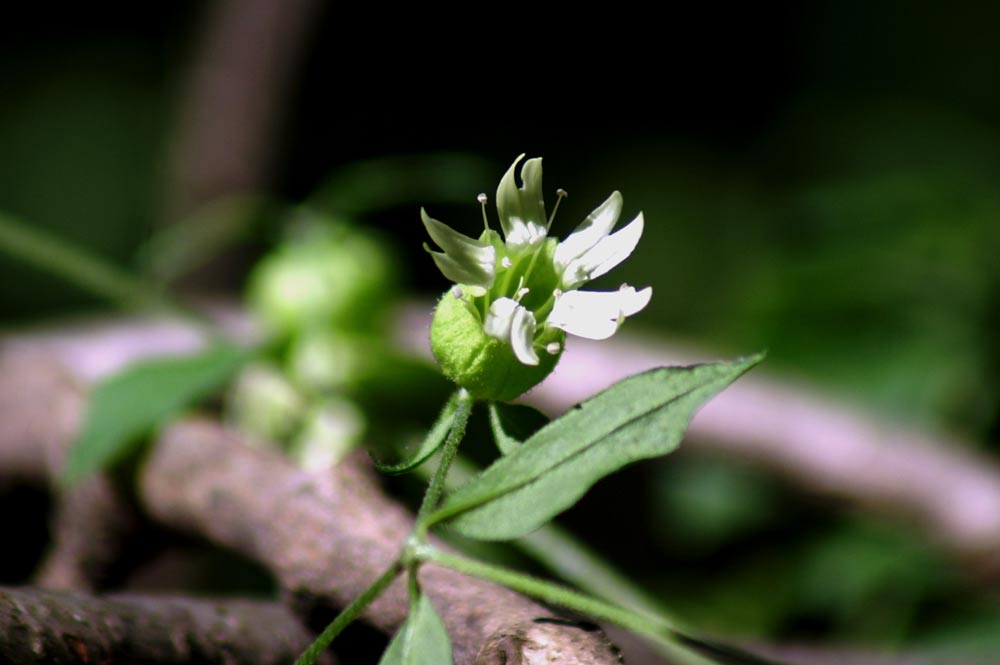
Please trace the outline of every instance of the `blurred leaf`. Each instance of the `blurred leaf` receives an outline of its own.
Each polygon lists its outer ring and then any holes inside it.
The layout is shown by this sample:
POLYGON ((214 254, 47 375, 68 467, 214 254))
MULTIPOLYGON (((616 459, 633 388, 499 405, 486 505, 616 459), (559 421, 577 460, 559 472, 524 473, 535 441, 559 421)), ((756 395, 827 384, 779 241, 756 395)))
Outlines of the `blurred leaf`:
POLYGON ((703 403, 762 360, 763 354, 732 364, 712 364, 656 369, 625 379, 576 407, 538 432, 514 452, 500 459, 475 479, 449 496, 437 513, 431 516, 430 524, 444 520, 461 534, 469 537, 498 540, 514 538, 533 530, 570 506, 598 480, 632 462, 669 453, 676 449, 694 411, 703 403))
POLYGON ((453 661, 451 644, 445 626, 425 594, 421 595, 414 613, 409 616, 390 643, 378 665, 450 665, 453 661))
POLYGON ((704 556, 723 547, 735 538, 762 528, 777 515, 788 514, 779 505, 772 479, 759 471, 731 460, 689 456, 665 461, 652 467, 649 532, 676 553, 704 556))
POLYGON ((164 227, 146 243, 140 251, 140 260, 147 274, 159 284, 169 284, 203 266, 223 252, 253 237, 266 217, 276 206, 263 198, 246 195, 237 195, 211 201, 188 216, 164 227))
POLYGON ((192 355, 145 361, 133 364, 94 387, 89 396, 86 418, 81 432, 71 448, 63 475, 64 483, 75 483, 88 474, 106 467, 128 454, 139 442, 140 437, 166 422, 188 406, 212 393, 252 356, 252 352, 235 346, 221 344, 192 355))
POLYGON ((928 630, 919 636, 916 641, 916 650, 930 662, 992 663, 1000 650, 1000 607, 977 608, 971 612, 967 609, 958 612, 959 617, 950 617, 944 626, 928 630))
POLYGON ((490 423, 496 444, 503 455, 510 454, 519 448, 521 444, 533 435, 540 429, 549 423, 549 418, 536 409, 526 405, 491 402, 489 407, 490 423))
POLYGON ((798 610, 828 616, 837 622, 840 632, 864 640, 900 640, 911 625, 920 602, 943 586, 945 565, 914 535, 894 527, 867 521, 859 521, 821 536, 800 553, 797 565, 798 570, 790 580, 795 586, 798 610))

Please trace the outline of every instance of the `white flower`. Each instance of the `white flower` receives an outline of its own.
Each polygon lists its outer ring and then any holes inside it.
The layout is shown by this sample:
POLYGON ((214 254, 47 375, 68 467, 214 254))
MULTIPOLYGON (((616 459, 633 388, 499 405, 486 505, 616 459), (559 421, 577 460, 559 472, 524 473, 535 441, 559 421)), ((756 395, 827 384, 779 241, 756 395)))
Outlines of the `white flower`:
MULTIPOLYGON (((434 252, 425 246, 444 275, 461 287, 453 296, 463 300, 478 320, 485 335, 508 344, 519 364, 536 367, 540 362, 539 351, 558 356, 562 350, 563 332, 592 339, 604 339, 613 335, 626 318, 644 309, 651 297, 651 288, 638 289, 625 285, 613 292, 587 292, 577 290, 587 282, 607 273, 632 254, 643 232, 644 221, 641 213, 619 231, 612 233, 622 211, 622 196, 616 190, 563 241, 547 237, 551 218, 547 219, 542 194, 542 163, 540 158, 525 160, 520 173, 523 184, 518 186, 515 177, 521 154, 506 172, 497 188, 497 207, 503 236, 487 227, 478 239, 467 237, 420 211, 427 231, 443 252, 434 252)), ((485 221, 485 196, 481 195, 485 221)))

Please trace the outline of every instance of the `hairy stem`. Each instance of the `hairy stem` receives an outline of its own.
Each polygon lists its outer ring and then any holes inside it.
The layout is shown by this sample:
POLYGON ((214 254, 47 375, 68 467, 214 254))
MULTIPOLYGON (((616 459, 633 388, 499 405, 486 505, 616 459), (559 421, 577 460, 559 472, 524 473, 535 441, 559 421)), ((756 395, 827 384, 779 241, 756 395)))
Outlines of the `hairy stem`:
POLYGON ((447 474, 456 455, 458 447, 464 435, 474 402, 473 397, 464 389, 460 389, 457 397, 457 401, 453 424, 443 448, 440 462, 432 477, 419 509, 416 520, 417 525, 415 535, 419 540, 423 540, 426 533, 426 519, 438 503, 445 488, 447 474))
POLYGON ((296 661, 295 665, 312 665, 323 652, 327 649, 334 639, 390 585, 403 570, 397 560, 377 580, 345 608, 337 616, 296 661))

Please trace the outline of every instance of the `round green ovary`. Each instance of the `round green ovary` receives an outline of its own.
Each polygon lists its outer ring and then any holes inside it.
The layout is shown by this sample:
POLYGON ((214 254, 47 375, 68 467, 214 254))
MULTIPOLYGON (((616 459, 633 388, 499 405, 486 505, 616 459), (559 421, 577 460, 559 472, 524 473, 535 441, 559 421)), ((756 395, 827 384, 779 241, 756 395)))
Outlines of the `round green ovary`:
MULTIPOLYGON (((539 354, 540 363, 536 366, 524 365, 517 360, 509 344, 489 336, 483 330, 483 322, 467 296, 457 297, 450 291, 444 295, 436 308, 430 334, 432 350, 445 375, 455 383, 469 391, 475 398, 498 401, 510 401, 542 381, 555 367, 561 354, 550 354, 542 350, 539 354)), ((545 331, 541 340, 536 339, 536 346, 558 341, 561 350, 564 339, 563 332, 554 329, 545 331)))

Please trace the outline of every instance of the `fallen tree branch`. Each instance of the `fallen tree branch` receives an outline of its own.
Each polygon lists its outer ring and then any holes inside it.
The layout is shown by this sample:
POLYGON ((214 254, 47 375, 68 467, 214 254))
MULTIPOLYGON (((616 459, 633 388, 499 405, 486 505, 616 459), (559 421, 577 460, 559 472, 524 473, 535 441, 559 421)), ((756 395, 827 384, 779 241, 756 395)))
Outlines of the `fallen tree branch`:
MULTIPOLYGON (((686 447, 745 460, 811 491, 843 499, 862 508, 906 519, 920 526, 929 537, 964 560, 975 575, 993 576, 1000 572, 1000 469, 995 461, 973 451, 971 445, 946 436, 934 436, 881 420, 802 385, 777 379, 764 368, 744 377, 706 405, 692 420, 686 447)), ((6 336, 5 349, 14 354, 36 351, 59 359, 83 379, 95 379, 142 355, 190 350, 200 345, 199 336, 188 327, 175 321, 104 320, 79 327, 6 336)), ((559 412, 625 376, 657 365, 690 363, 711 359, 711 354, 624 333, 600 344, 571 338, 566 360, 551 377, 528 395, 528 399, 551 412, 559 412)), ((424 303, 403 308, 395 326, 401 347, 426 356, 431 305, 424 303)), ((253 336, 253 327, 235 307, 215 309, 231 334, 244 340, 253 336)), ((31 453, 0 451, 0 466, 6 474, 24 464, 31 453)))
MULTIPOLYGON (((251 557, 271 570, 289 596, 303 611, 318 605, 342 607, 352 600, 397 556, 413 522, 406 510, 383 495, 368 466, 349 461, 323 475, 307 474, 281 458, 255 450, 218 425, 204 419, 171 426, 156 445, 142 475, 138 496, 149 514, 164 524, 190 532, 251 557)), ((546 608, 504 588, 427 565, 421 576, 422 586, 442 614, 453 641, 457 663, 543 662, 559 653, 559 662, 589 664, 618 662, 617 654, 599 630, 565 620, 546 608)), ((23 454, 24 447, 65 449, 79 419, 81 398, 78 388, 36 354, 25 356, 0 353, 0 419, 12 426, 0 429, 0 472, 8 461, 40 479, 53 471, 42 454, 23 454)), ((403 587, 396 587, 372 606, 365 617, 383 632, 392 633, 401 623, 408 605, 403 587)))
MULTIPOLYGON (((343 607, 366 588, 397 557, 412 526, 412 517, 400 506, 386 497, 375 482, 364 457, 349 458, 328 473, 310 474, 293 467, 283 459, 243 444, 236 435, 207 420, 191 420, 171 426, 161 437, 142 474, 139 494, 148 512, 161 522, 206 537, 211 541, 247 555, 270 569, 284 589, 303 607, 318 601, 343 607)), ((592 627, 566 621, 549 610, 507 589, 429 565, 421 571, 421 585, 442 615, 454 646, 456 663, 552 662, 554 656, 559 663, 615 663, 619 658, 602 633, 592 627)), ((407 601, 404 584, 398 582, 366 611, 365 619, 388 634, 395 631, 405 616, 407 601)))
POLYGON ((120 556, 123 541, 134 525, 135 515, 108 477, 103 474, 91 476, 69 489, 60 486, 58 481, 69 444, 75 435, 82 415, 83 399, 78 384, 67 372, 44 357, 29 354, 3 354, 0 367, 12 380, 0 381, 0 412, 18 417, 4 417, 4 427, 0 429, 0 468, 6 474, 52 490, 55 505, 51 520, 51 542, 49 550, 35 577, 35 583, 44 588, 70 590, 98 590, 120 556))
MULTIPOLYGON (((802 385, 777 379, 764 368, 744 377, 706 405, 690 423, 688 448, 745 460, 809 490, 839 498, 865 509, 903 518, 919 526, 933 540, 963 559, 974 574, 986 577, 1000 574, 1000 470, 996 461, 974 452, 971 445, 945 436, 931 435, 881 420, 802 385)), ((200 345, 199 335, 179 322, 127 320, 93 322, 80 328, 7 336, 4 346, 12 353, 40 352, 58 358, 85 380, 99 377, 142 355, 190 350, 200 345)), ((528 400, 553 413, 562 411, 625 376, 654 366, 711 360, 711 354, 624 333, 600 344, 571 338, 566 359, 551 377, 528 395, 528 400)), ((415 304, 405 308, 397 319, 398 344, 407 350, 428 356, 429 304, 415 304)), ((235 337, 246 339, 253 336, 253 326, 235 308, 216 308, 216 312, 235 337)), ((27 462, 16 453, 0 451, 15 469, 27 462)))
POLYGON ((26 589, 0 588, 0 661, 22 665, 42 664, 49 665, 89 663, 196 663, 228 665, 274 665, 290 663, 311 642, 311 635, 285 606, 275 603, 244 601, 216 601, 171 597, 124 595, 97 597, 84 594, 26 589))

